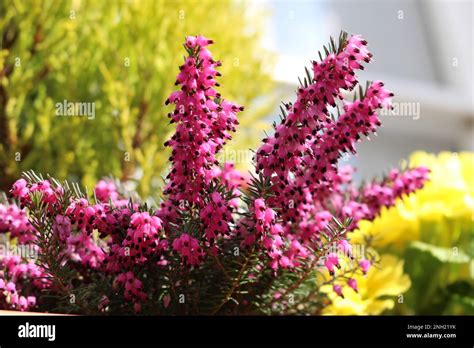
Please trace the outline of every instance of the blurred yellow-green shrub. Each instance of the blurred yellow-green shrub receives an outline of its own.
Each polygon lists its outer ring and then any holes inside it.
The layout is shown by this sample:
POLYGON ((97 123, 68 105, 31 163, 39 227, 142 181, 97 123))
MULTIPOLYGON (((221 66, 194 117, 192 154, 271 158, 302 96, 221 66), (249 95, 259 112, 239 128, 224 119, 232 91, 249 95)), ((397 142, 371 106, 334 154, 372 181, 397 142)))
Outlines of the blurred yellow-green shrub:
POLYGON ((272 63, 272 56, 260 47, 259 29, 263 19, 262 14, 246 12, 244 3, 227 0, 153 0, 115 1, 8 0, 0 2, 0 187, 3 191, 25 170, 32 169, 58 177, 79 180, 91 187, 99 177, 110 174, 125 180, 136 179, 139 193, 146 197, 162 185, 161 175, 165 172, 168 155, 162 144, 169 135, 168 119, 162 105, 172 89, 178 66, 182 60, 182 44, 185 36, 201 34, 213 39, 216 44, 211 48, 215 56, 223 62, 221 69, 222 96, 247 107, 241 118, 239 143, 231 145, 232 149, 247 149, 256 143, 266 123, 259 121, 268 111, 272 103, 264 97, 273 88, 268 68, 272 63), (64 101, 76 103, 94 103, 96 117, 56 117, 56 104, 64 101))
POLYGON ((326 313, 363 314, 378 314, 389 308, 400 314, 474 314, 474 153, 451 153, 445 152, 435 155, 417 151, 410 157, 409 166, 426 166, 431 169, 430 180, 423 189, 397 203, 395 207, 383 210, 381 215, 372 222, 362 221, 358 230, 351 234, 351 241, 356 244, 367 244, 381 255, 381 264, 372 268, 366 279, 359 281, 359 294, 351 293, 344 299, 337 298, 327 309, 326 313), (374 287, 374 278, 382 279, 385 275, 387 280, 377 282, 378 286, 374 287), (405 276, 400 273, 400 265, 404 265, 405 276), (390 295, 386 302, 376 301, 383 299, 385 295, 390 295), (387 256, 391 262, 387 263, 387 256))

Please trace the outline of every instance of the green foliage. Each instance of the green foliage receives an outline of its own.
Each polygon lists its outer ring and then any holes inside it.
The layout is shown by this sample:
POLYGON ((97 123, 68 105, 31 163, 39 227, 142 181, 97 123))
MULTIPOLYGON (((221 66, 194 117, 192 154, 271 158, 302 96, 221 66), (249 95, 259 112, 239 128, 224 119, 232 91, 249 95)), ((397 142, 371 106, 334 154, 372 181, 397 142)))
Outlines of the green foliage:
POLYGON ((410 247, 418 250, 430 253, 430 255, 439 261, 443 263, 465 263, 470 261, 469 256, 464 253, 459 251, 454 254, 452 249, 433 245, 429 244, 419 241, 415 241, 411 243, 410 247))
POLYGON ((421 230, 426 242, 414 241, 410 243, 404 254, 406 272, 410 275, 412 282, 412 287, 407 294, 407 306, 416 313, 429 315, 438 314, 474 314, 474 282, 472 276, 474 261, 472 242, 464 239, 468 236, 472 236, 472 225, 463 223, 459 220, 447 219, 446 221, 428 222, 421 223, 421 230), (439 233, 448 227, 451 231, 450 240, 441 241, 439 237, 446 237, 444 233, 439 233))
POLYGON ((33 169, 46 173, 55 173, 56 177, 77 180, 90 187, 101 177, 110 174, 123 180, 134 180, 142 197, 155 194, 162 183, 160 177, 166 169, 168 155, 163 144, 170 130, 163 103, 173 88, 172 84, 180 62, 181 44, 185 36, 201 34, 212 38, 219 44, 212 48, 214 55, 223 62, 221 83, 224 87, 220 90, 227 98, 248 107, 240 118, 240 130, 244 135, 238 142, 229 144, 231 149, 246 149, 254 145, 258 139, 256 135, 264 126, 258 120, 268 113, 271 103, 262 97, 270 91, 272 84, 267 72, 272 61, 271 56, 260 48, 260 14, 251 15, 245 11, 245 4, 228 0, 175 1, 169 0, 141 1, 57 1, 53 0, 31 1, 6 0, 0 3, 0 188, 5 190, 25 170, 33 169), (57 117, 55 104, 64 102, 93 102, 95 106, 95 117, 57 117))

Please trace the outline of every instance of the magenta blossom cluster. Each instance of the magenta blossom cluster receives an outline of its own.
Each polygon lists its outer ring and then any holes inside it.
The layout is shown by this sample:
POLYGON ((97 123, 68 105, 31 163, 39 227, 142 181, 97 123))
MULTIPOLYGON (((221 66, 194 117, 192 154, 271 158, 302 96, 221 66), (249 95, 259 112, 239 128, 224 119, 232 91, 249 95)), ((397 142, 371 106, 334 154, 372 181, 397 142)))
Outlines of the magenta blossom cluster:
POLYGON ((375 219, 383 207, 389 207, 394 206, 397 199, 414 192, 422 188, 428 179, 429 170, 425 167, 418 167, 401 172, 397 170, 392 170, 386 178, 380 183, 375 181, 367 184, 358 191, 354 189, 349 193, 348 198, 344 199, 332 200, 334 206, 338 208, 341 216, 351 218, 353 222, 350 228, 351 230, 357 228, 357 222, 361 220, 371 220, 375 219))
POLYGON ((200 245, 199 241, 195 238, 186 233, 183 233, 173 241, 173 249, 180 254, 183 261, 186 265, 191 266, 195 266, 200 264, 204 257, 204 253, 200 245))
MULTIPOLYGON (((306 87, 300 87, 297 92, 297 98, 294 104, 285 104, 288 114, 276 128, 274 136, 263 139, 264 143, 257 152, 257 168, 267 176, 275 175, 284 185, 292 173, 301 173, 307 166, 304 160, 305 155, 309 155, 314 141, 318 139, 318 134, 325 125, 329 126, 333 124, 329 114, 328 105, 336 107, 336 99, 342 99, 342 91, 354 88, 358 82, 355 75, 355 69, 361 69, 363 61, 369 62, 371 56, 366 47, 367 42, 356 36, 352 36, 343 50, 338 54, 330 54, 321 62, 313 62, 313 82, 306 87)), ((313 183, 319 178, 313 178, 313 183)), ((318 170, 318 174, 324 175, 318 170)))
MULTIPOLYGON (((373 220, 383 207, 395 205, 396 200, 421 188, 427 179, 428 171, 424 168, 413 168, 401 171, 393 170, 383 179, 358 188, 352 181, 353 167, 337 165, 341 155, 356 153, 356 143, 375 131, 381 123, 377 113, 379 108, 390 107, 392 95, 380 81, 373 82, 351 102, 343 100, 343 94, 354 89, 358 83, 356 72, 372 60, 366 41, 358 36, 342 37, 340 44, 319 61, 312 63, 312 72, 298 90, 296 102, 285 104, 284 114, 273 135, 266 137, 256 153, 256 175, 249 177, 238 172, 232 163, 219 164, 218 154, 238 125, 237 115, 243 108, 225 99, 217 92, 220 62, 214 60, 208 48, 212 41, 202 36, 187 37, 184 47, 188 53, 176 79, 177 90, 165 102, 175 108, 168 116, 177 129, 165 145, 171 148, 170 168, 160 208, 155 210, 144 204, 123 197, 112 180, 100 180, 91 196, 75 194, 55 181, 18 179, 10 192, 20 205, 0 205, 0 231, 21 244, 37 246, 39 252, 45 254, 58 250, 54 261, 72 272, 71 277, 85 282, 99 279, 100 284, 110 284, 111 289, 97 293, 101 300, 93 303, 101 313, 122 300, 119 309, 125 312, 128 303, 136 313, 146 309, 156 311, 156 302, 160 302, 159 310, 169 310, 180 293, 178 288, 196 286, 196 292, 218 285, 227 276, 232 283, 222 293, 261 279, 270 279, 306 268, 327 272, 334 277, 343 274, 341 257, 354 257, 346 232, 357 227, 359 220, 373 220), (236 263, 229 262, 230 255, 252 254, 236 263), (31 219, 26 212, 33 216, 44 206, 45 219, 31 219), (255 261, 251 271, 238 270, 229 267, 243 267, 255 261), (340 106, 343 111, 336 117, 331 111, 340 106), (218 275, 210 273, 215 268, 218 275)), ((25 291, 32 288, 67 293, 68 287, 43 270, 51 269, 27 260, 0 256, 0 304, 2 308, 29 309, 38 302, 25 291), (33 286, 23 286, 24 281, 33 286)), ((366 274, 374 261, 365 256, 355 261, 357 271, 366 274)), ((212 307, 211 313, 217 313, 232 296, 227 294, 222 303, 212 307)), ((278 290, 272 296, 271 304, 286 293, 278 290)), ((357 291, 357 285, 351 277, 347 285, 357 291)), ((247 289, 237 294, 239 298, 253 292, 247 289)), ((334 292, 342 294, 340 285, 334 285, 334 292)), ((250 298, 240 301, 248 304, 255 300, 250 298)), ((201 294, 191 293, 189 297, 199 298, 201 294)))
MULTIPOLYGON (((256 153, 257 169, 272 180, 273 197, 268 200, 269 205, 278 209, 283 233, 273 240, 285 250, 279 250, 282 255, 292 250, 292 246, 298 243, 300 252, 294 262, 288 262, 286 257, 281 265, 287 267, 297 266, 302 257, 313 257, 309 250, 323 248, 323 236, 333 216, 339 219, 353 218, 350 228, 355 228, 359 219, 374 219, 382 207, 393 205, 396 199, 422 187, 427 178, 427 171, 423 168, 398 174, 392 173, 387 180, 380 184, 373 183, 361 192, 351 186, 352 167, 338 167, 338 160, 344 153, 355 154, 355 145, 361 138, 375 132, 377 127, 382 125, 376 111, 380 108, 390 107, 393 94, 385 89, 384 84, 379 81, 371 83, 359 99, 352 102, 344 102, 342 92, 351 90, 358 84, 356 70, 363 69, 363 63, 370 63, 372 55, 367 48, 367 42, 358 36, 352 36, 339 51, 329 54, 320 62, 313 62, 313 75, 306 85, 300 87, 297 91, 297 100, 293 103, 285 104, 285 116, 275 128, 275 134, 264 139, 263 144, 256 153), (330 114, 330 107, 336 107, 338 99, 342 100, 344 112, 337 118, 330 114), (347 198, 348 191, 355 193, 347 198)), ((329 253, 325 258, 324 265, 332 275, 339 264, 338 255, 329 253)), ((347 251, 347 245, 342 248, 347 251)))
POLYGON ((185 47, 189 54, 181 68, 175 83, 182 88, 171 94, 165 103, 174 105, 174 111, 168 115, 172 123, 176 123, 176 133, 164 144, 172 148, 171 160, 171 168, 164 192, 167 196, 158 215, 166 221, 177 221, 179 212, 187 211, 194 206, 199 210, 199 215, 203 228, 203 241, 198 241, 190 236, 173 243, 173 249, 178 252, 186 263, 196 265, 202 256, 201 247, 210 248, 211 254, 216 252, 215 240, 231 234, 231 226, 234 222, 232 214, 237 206, 240 194, 238 190, 244 182, 243 177, 234 168, 233 163, 227 163, 220 169, 216 156, 231 136, 238 122, 236 115, 244 108, 222 98, 215 88, 218 84, 215 79, 220 73, 215 69, 222 64, 213 59, 207 47, 213 41, 201 36, 187 38, 185 47), (224 192, 211 188, 216 183, 222 184, 224 192), (215 191, 208 195, 210 190, 215 191))
MULTIPOLYGON (((3 246, 0 256, 0 308, 24 311, 34 309, 36 305, 37 298, 43 289, 48 288, 50 283, 44 269, 35 262, 34 255, 38 252, 37 247, 33 244, 29 244, 36 239, 25 238, 26 235, 33 236, 31 225, 24 222, 24 211, 19 211, 23 213, 14 215, 10 214, 6 217, 10 227, 6 229, 10 234, 10 241, 16 241, 16 244, 8 244, 3 246)), ((12 205, 6 206, 0 203, 0 212, 7 211, 18 210, 18 208, 12 205)))
POLYGON ((4 233, 9 232, 11 238, 18 238, 19 243, 23 244, 31 242, 35 239, 34 229, 28 220, 27 214, 24 210, 13 204, 7 205, 0 204, 0 233, 4 233))
POLYGON ((213 59, 207 46, 213 42, 201 36, 187 38, 185 46, 189 54, 179 72, 175 83, 182 89, 173 93, 167 99, 166 104, 172 103, 175 107, 175 111, 169 114, 172 123, 176 123, 176 133, 164 144, 172 148, 172 154, 170 158, 172 165, 165 191, 170 201, 177 203, 183 201, 187 204, 202 204, 202 193, 208 189, 210 182, 216 175, 215 168, 217 163, 216 154, 231 137, 230 133, 235 131, 235 127, 238 123, 236 115, 243 108, 222 98, 214 87, 219 86, 214 77, 221 75, 216 69, 221 63, 213 59))
MULTIPOLYGON (((36 231, 30 222, 25 211, 14 204, 0 204, 0 233, 8 233, 7 244, 2 246, 0 257, 0 308, 12 309, 22 311, 33 309, 36 304, 36 299, 40 291, 48 286, 48 282, 45 271, 35 263, 30 254, 33 250, 37 254, 37 246, 33 243, 37 240, 36 231), (13 250, 10 246, 14 246, 13 250)), ((19 197, 24 200, 29 199, 25 180, 19 180, 13 187, 19 197)), ((44 187, 47 192, 46 198, 51 202, 53 193, 49 188, 44 187)), ((35 191, 43 188, 43 184, 34 186, 35 191)))
POLYGON ((32 260, 24 261, 20 255, 7 255, 5 256, 0 256, 0 308, 4 308, 24 311, 35 308, 36 302, 41 290, 48 287, 49 283, 45 276, 45 272, 32 260))

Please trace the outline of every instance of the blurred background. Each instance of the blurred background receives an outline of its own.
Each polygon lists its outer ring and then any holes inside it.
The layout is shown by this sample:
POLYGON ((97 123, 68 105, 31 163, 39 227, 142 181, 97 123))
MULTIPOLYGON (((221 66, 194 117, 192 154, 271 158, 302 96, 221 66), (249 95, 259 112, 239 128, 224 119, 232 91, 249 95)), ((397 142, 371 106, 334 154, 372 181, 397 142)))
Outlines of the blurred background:
POLYGON ((359 293, 335 299, 326 314, 379 314, 388 311, 401 314, 474 314, 474 200, 473 1, 384 0, 328 1, 152 0, 115 1, 69 0, 1 0, 0 5, 0 191, 6 191, 22 172, 31 169, 63 179, 79 181, 90 189, 104 176, 113 176, 125 182, 142 196, 158 200, 167 170, 169 153, 162 144, 174 132, 165 115, 172 110, 163 103, 175 87, 174 82, 185 52, 182 45, 186 36, 201 34, 214 39, 213 56, 222 61, 220 84, 223 97, 245 106, 238 132, 222 154, 222 161, 234 161, 239 169, 252 169, 252 152, 278 117, 279 101, 294 101, 298 80, 331 36, 338 37, 340 30, 362 35, 368 42, 375 59, 360 75, 360 80, 382 80, 395 95, 393 112, 381 114, 383 126, 371 140, 359 144, 357 157, 343 157, 341 163, 357 166, 356 180, 370 179, 407 160, 412 165, 426 165, 432 169, 432 179, 425 189, 384 212, 373 222, 367 222, 353 239, 365 244, 370 238, 381 257, 381 267, 373 267, 367 278, 360 279, 359 293), (88 106, 89 114, 58 112, 58 106, 79 103, 88 106))
POLYGON ((143 196, 158 196, 163 183, 161 176, 166 173, 169 154, 162 144, 171 136, 173 129, 166 116, 172 109, 164 107, 164 102, 175 87, 174 83, 185 53, 183 45, 186 36, 202 34, 215 40, 216 44, 212 49, 214 56, 223 61, 220 91, 224 97, 247 107, 240 119, 242 127, 238 139, 230 147, 249 148, 257 144, 265 124, 257 121, 269 115, 275 101, 270 100, 274 84, 271 72, 274 56, 260 46, 265 23, 264 13, 248 10, 248 4, 231 1, 163 0, 114 1, 74 0, 7 0, 0 2, 0 29, 1 33, 0 72, 0 188, 6 191, 23 170, 34 169, 44 174, 49 173, 61 179, 70 178, 92 188, 98 178, 111 175, 129 183, 143 196), (94 116, 78 112, 66 115, 56 106, 81 103, 94 110, 94 116))
POLYGON ((172 90, 177 68, 183 56, 182 42, 185 36, 200 33, 217 41, 212 49, 215 56, 223 61, 221 85, 224 96, 246 106, 238 136, 226 150, 223 160, 233 160, 241 168, 251 168, 252 153, 247 150, 256 146, 271 122, 277 118, 279 101, 293 101, 299 77, 331 36, 337 36, 341 30, 362 35, 368 40, 375 59, 360 75, 360 81, 380 79, 395 93, 395 111, 382 115, 383 126, 371 142, 360 143, 358 157, 342 159, 360 168, 355 178, 370 177, 397 164, 416 149, 430 152, 472 150, 473 146, 473 1, 430 1, 412 0, 382 1, 318 1, 245 1, 143 0, 110 2, 106 1, 52 0, 32 1, 8 0, 0 3, 0 28, 2 32, 0 110, 0 188, 5 189, 24 170, 32 168, 64 178, 79 180, 90 187, 102 176, 111 175, 131 181, 142 195, 154 195, 162 184, 161 175, 166 172, 167 156, 162 144, 172 130, 165 116, 170 110, 163 107, 163 102, 172 90), (64 101, 94 103, 95 119, 83 117, 55 117, 55 105, 64 101))

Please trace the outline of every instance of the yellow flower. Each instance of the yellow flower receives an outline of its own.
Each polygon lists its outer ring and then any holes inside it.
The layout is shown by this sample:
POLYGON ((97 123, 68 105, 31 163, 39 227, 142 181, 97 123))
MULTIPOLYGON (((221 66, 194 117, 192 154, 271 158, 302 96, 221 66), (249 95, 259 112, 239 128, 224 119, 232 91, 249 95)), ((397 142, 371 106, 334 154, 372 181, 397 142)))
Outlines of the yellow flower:
POLYGON ((431 170, 429 177, 430 179, 423 189, 415 194, 416 198, 416 212, 420 218, 433 221, 439 221, 445 217, 457 219, 456 218, 472 219, 474 208, 474 153, 465 152, 457 153, 442 152, 438 155, 429 154, 424 152, 415 152, 410 158, 410 166, 417 166, 421 165, 428 166, 431 170))
MULTIPOLYGON (((373 221, 361 221, 357 230, 349 234, 352 245, 364 245, 374 249, 379 253, 390 251, 402 254, 409 241, 422 241, 430 245, 448 248, 455 246, 462 249, 474 235, 473 223, 474 219, 474 152, 455 153, 443 152, 437 155, 420 152, 414 152, 410 158, 408 167, 425 166, 430 168, 429 180, 422 189, 413 194, 398 201, 394 207, 382 210, 380 215, 373 221)), ((336 295, 330 286, 323 286, 333 303, 324 309, 324 313, 349 315, 380 314, 385 310, 393 308, 395 303, 394 299, 386 299, 385 296, 398 296, 407 290, 412 285, 409 277, 403 273, 403 262, 393 255, 383 254, 380 264, 371 268, 367 277, 355 276, 359 289, 359 294, 346 286, 343 291, 344 299, 336 295)), ((457 271, 447 273, 449 281, 469 278, 469 265, 471 265, 471 277, 474 271, 474 260, 456 267, 457 271)))
POLYGON ((395 304, 394 296, 398 296, 407 291, 411 284, 409 277, 403 273, 403 261, 392 255, 388 254, 381 255, 380 264, 376 267, 372 267, 368 272, 366 276, 358 275, 353 275, 358 285, 358 293, 343 283, 339 283, 343 288, 344 299, 336 295, 332 289, 332 285, 324 285, 320 290, 327 293, 332 302, 330 305, 324 308, 323 314, 328 315, 377 315, 388 309, 392 309, 395 304), (385 298, 390 295, 393 298, 385 298))
POLYGON ((380 216, 373 221, 360 221, 358 230, 348 234, 352 244, 358 244, 363 245, 368 244, 375 248, 383 247, 389 245, 399 246, 410 240, 414 240, 418 239, 419 233, 419 223, 417 215, 413 210, 415 203, 413 195, 402 201, 398 201, 395 207, 388 209, 384 207, 381 212, 380 216))

